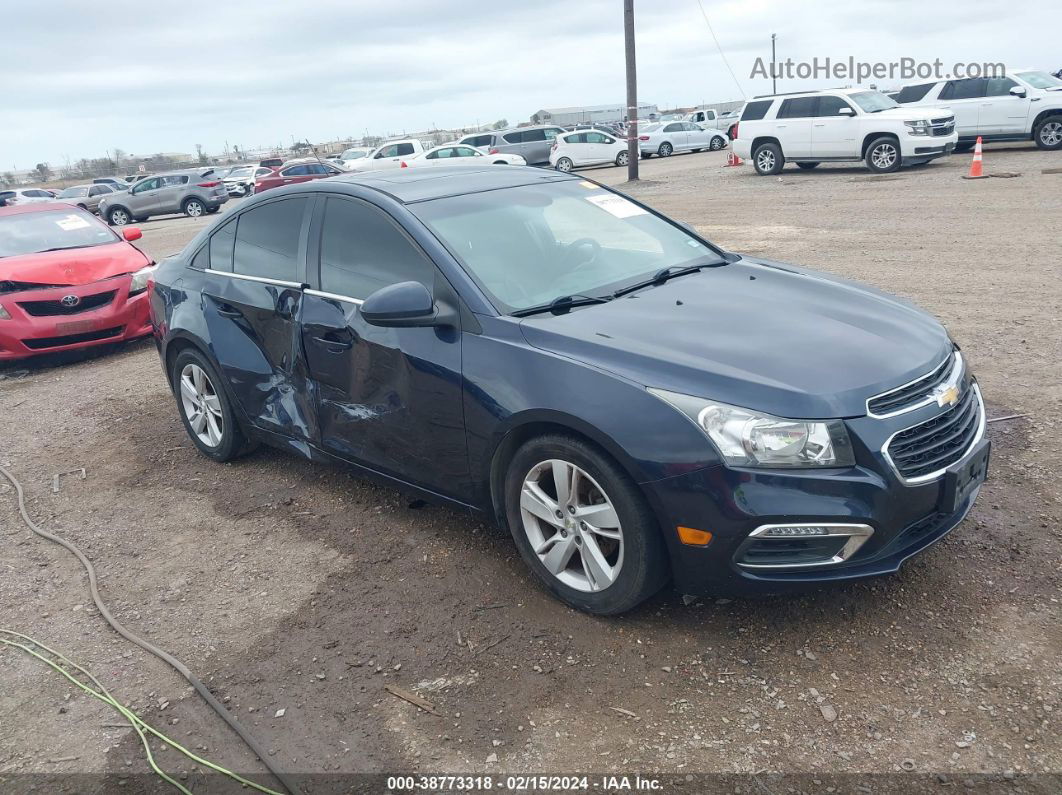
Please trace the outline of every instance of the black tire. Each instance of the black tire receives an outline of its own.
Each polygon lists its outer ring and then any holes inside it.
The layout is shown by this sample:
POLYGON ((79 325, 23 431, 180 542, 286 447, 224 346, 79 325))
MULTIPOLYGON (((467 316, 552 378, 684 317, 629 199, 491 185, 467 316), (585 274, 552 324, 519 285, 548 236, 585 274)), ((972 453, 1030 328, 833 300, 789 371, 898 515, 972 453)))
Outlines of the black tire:
POLYGON ((867 147, 864 160, 867 168, 873 173, 878 174, 895 172, 901 167, 902 161, 901 151, 897 139, 891 136, 882 136, 873 140, 867 147))
POLYGON ((1051 151, 1062 149, 1062 115, 1055 115, 1047 117, 1039 122, 1034 129, 1034 140, 1038 148, 1051 151))
POLYGON ((141 216, 139 217, 133 217, 133 221, 137 223, 142 223, 148 220, 149 216, 141 216))
POLYGON ((182 205, 182 211, 187 217, 197 218, 202 216, 207 212, 207 208, 205 204, 202 200, 193 197, 185 200, 182 205))
POLYGON ((123 207, 112 207, 107 212, 107 222, 113 226, 123 226, 128 224, 132 218, 130 213, 123 207))
POLYGON ((615 161, 615 165, 621 167, 629 165, 629 151, 622 151, 617 154, 615 161))
POLYGON ((657 154, 662 158, 670 157, 674 152, 674 148, 670 143, 665 141, 659 146, 657 154))
POLYGON ((805 170, 811 170, 819 166, 821 164, 818 162, 798 162, 796 164, 798 168, 805 170))
POLYGON ((248 452, 256 446, 249 442, 237 418, 230 398, 222 380, 211 362, 195 348, 186 348, 176 356, 170 375, 170 380, 179 415, 189 437, 202 454, 218 462, 227 462, 248 452), (222 424, 220 442, 212 446, 204 442, 193 429, 183 403, 180 380, 183 372, 190 365, 198 366, 206 375, 220 404, 222 424))
POLYGON ((564 173, 567 173, 573 170, 574 164, 570 158, 564 157, 560 157, 555 165, 555 169, 564 173))
POLYGON ((775 175, 781 171, 785 163, 781 148, 778 144, 769 142, 759 145, 753 153, 753 164, 758 174, 765 176, 775 175))
POLYGON ((88 207, 84 204, 77 204, 77 208, 78 207, 83 210, 88 211, 88 207))
POLYGON ((714 136, 711 140, 709 148, 713 151, 717 151, 723 149, 726 145, 725 139, 721 136, 714 136))
POLYGON ((960 142, 955 145, 953 149, 953 153, 965 153, 970 151, 974 149, 975 143, 973 142, 960 142))
POLYGON ((505 482, 506 517, 513 537, 524 561, 546 588, 560 600, 577 609, 598 615, 616 615, 630 610, 657 592, 668 581, 669 569, 665 545, 655 517, 637 486, 615 461, 592 445, 578 438, 560 434, 551 434, 528 441, 515 454, 510 463, 505 482), (565 583, 547 569, 533 549, 524 527, 521 506, 521 495, 525 480, 536 466, 552 459, 560 459, 580 468, 601 487, 614 507, 622 529, 622 563, 614 581, 604 589, 593 591, 580 590, 565 583))

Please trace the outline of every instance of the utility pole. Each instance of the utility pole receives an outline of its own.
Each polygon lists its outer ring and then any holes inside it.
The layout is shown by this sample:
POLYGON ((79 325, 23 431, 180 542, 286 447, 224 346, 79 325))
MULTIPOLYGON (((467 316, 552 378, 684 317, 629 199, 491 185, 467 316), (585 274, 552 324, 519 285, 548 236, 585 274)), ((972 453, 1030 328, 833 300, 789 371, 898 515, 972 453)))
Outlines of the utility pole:
POLYGON ((776 34, 772 33, 771 38, 772 59, 771 60, 772 66, 771 70, 772 78, 772 93, 777 95, 777 76, 776 53, 776 34))
POLYGON ((633 0, 624 0, 624 26, 626 77, 628 156, 628 181, 639 181, 639 161, 638 128, 637 122, 638 112, 633 0))

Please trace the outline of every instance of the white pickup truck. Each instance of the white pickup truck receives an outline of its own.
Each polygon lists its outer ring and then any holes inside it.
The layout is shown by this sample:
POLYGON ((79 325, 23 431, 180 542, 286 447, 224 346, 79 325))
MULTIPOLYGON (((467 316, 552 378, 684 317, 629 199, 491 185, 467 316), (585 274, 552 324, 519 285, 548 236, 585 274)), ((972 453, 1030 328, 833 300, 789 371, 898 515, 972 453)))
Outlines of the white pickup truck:
POLYGON ((349 171, 363 172, 396 168, 401 168, 402 159, 421 154, 432 148, 432 143, 413 139, 403 139, 383 143, 374 149, 365 156, 351 161, 344 161, 344 165, 349 171))
POLYGON ((681 120, 695 123, 707 128, 721 129, 719 121, 719 115, 716 110, 710 109, 699 109, 686 114, 681 120))

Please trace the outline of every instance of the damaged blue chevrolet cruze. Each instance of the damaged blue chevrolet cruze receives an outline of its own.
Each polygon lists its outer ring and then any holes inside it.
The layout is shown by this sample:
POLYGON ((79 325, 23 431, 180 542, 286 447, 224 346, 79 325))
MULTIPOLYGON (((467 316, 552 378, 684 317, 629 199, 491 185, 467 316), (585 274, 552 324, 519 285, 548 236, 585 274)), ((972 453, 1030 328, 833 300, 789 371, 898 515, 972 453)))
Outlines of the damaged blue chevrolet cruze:
POLYGON ((339 177, 271 191, 224 215, 155 273, 151 299, 155 337, 182 421, 198 450, 217 461, 229 460, 262 441, 316 460, 342 462, 419 494, 488 517, 509 529, 527 565, 556 597, 584 611, 612 615, 634 607, 672 580, 682 593, 771 593, 888 573, 953 529, 969 511, 987 471, 989 452, 981 394, 962 354, 937 321, 902 300, 808 270, 723 251, 688 228, 625 196, 579 177, 531 168, 410 169, 339 177))

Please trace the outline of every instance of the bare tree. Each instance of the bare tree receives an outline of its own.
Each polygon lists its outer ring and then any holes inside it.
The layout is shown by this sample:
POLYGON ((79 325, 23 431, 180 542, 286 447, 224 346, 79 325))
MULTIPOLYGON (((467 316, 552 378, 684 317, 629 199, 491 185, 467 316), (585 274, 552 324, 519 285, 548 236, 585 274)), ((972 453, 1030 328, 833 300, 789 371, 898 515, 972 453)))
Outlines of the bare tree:
POLYGON ((40 181, 45 182, 51 179, 52 172, 47 163, 38 163, 35 167, 35 171, 39 174, 40 181))
POLYGON ((501 119, 492 124, 492 129, 499 130, 507 128, 510 125, 506 119, 501 119))

